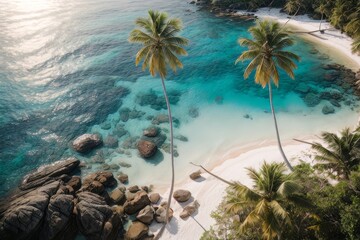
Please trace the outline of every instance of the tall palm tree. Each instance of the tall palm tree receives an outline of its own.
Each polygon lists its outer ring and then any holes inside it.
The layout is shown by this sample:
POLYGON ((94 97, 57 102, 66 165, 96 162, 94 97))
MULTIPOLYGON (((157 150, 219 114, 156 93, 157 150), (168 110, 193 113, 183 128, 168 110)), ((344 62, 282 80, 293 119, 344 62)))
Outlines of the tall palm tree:
POLYGON ((238 58, 235 63, 246 60, 251 60, 244 73, 244 79, 248 78, 252 71, 255 70, 255 82, 264 88, 268 85, 270 105, 275 126, 278 145, 279 149, 284 160, 290 170, 294 170, 284 153, 282 148, 272 97, 272 81, 278 88, 279 82, 279 68, 285 71, 290 77, 294 79, 294 74, 293 70, 297 67, 293 60, 300 60, 299 56, 291 52, 282 50, 285 48, 294 44, 293 40, 289 36, 276 22, 261 21, 255 26, 250 28, 249 30, 254 40, 245 38, 239 39, 239 44, 248 48, 248 50, 244 51, 238 58))
POLYGON ((321 31, 321 26, 325 12, 326 12, 326 5, 322 3, 314 10, 322 15, 321 16, 319 27, 319 31, 321 31))
POLYGON ((333 133, 326 132, 322 133, 322 139, 326 145, 326 147, 319 143, 311 143, 312 147, 316 152, 315 159, 319 162, 316 166, 326 170, 330 171, 330 175, 335 175, 336 178, 348 180, 352 170, 356 170, 360 163, 360 156, 359 151, 358 144, 360 144, 360 134, 358 130, 352 132, 349 128, 346 128, 341 131, 339 137, 337 134, 333 133))
POLYGON ((170 191, 166 212, 166 222, 169 222, 169 212, 172 193, 173 195, 175 169, 174 171, 174 158, 173 135, 173 124, 170 105, 164 81, 167 75, 167 67, 169 67, 175 72, 178 68, 182 68, 183 66, 177 55, 187 55, 187 53, 182 46, 188 45, 188 40, 182 37, 178 36, 178 34, 182 29, 182 24, 180 19, 175 18, 169 19, 166 13, 150 10, 148 12, 148 18, 140 18, 136 19, 136 24, 139 29, 134 29, 130 34, 129 41, 132 42, 142 44, 142 48, 137 52, 135 62, 137 66, 142 61, 142 66, 143 70, 148 69, 150 73, 154 78, 158 73, 160 76, 164 95, 168 112, 168 117, 170 128, 170 149, 171 159, 172 175, 170 191))
POLYGON ((291 222, 289 213, 286 208, 289 203, 299 207, 311 207, 311 203, 301 193, 301 186, 294 180, 294 174, 285 175, 285 164, 273 163, 269 164, 265 162, 258 171, 248 167, 248 174, 254 184, 252 189, 237 182, 229 186, 231 194, 228 194, 226 209, 231 213, 239 215, 247 214, 241 223, 240 227, 240 231, 245 232, 253 227, 261 227, 263 239, 271 240, 276 238, 280 239, 281 235, 284 230, 285 225, 291 226, 291 222))

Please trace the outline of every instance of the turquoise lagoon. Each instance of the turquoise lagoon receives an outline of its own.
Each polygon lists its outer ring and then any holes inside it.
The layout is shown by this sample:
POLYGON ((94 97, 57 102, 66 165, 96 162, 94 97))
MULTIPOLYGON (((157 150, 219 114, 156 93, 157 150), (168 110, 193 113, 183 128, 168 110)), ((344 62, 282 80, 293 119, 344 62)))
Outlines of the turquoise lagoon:
MULTIPOLYGON (((187 48, 189 55, 182 58, 184 69, 168 76, 167 86, 172 99, 173 116, 177 119, 175 131, 175 144, 179 156, 175 158, 178 182, 194 169, 188 162, 201 163, 209 167, 226 158, 231 149, 255 143, 272 143, 275 136, 268 100, 268 91, 254 84, 251 78, 245 81, 242 76, 245 64, 234 65, 234 61, 243 49, 237 43, 238 37, 249 37, 247 30, 255 22, 220 18, 185 1, 167 0, 138 1, 128 0, 110 0, 106 1, 82 0, 70 3, 66 1, 37 0, 31 1, 24 0, 8 1, 0 0, 0 127, 0 195, 4 195, 21 180, 23 175, 40 166, 70 156, 75 156, 86 162, 87 168, 83 172, 102 170, 112 164, 127 163, 132 166, 113 170, 114 175, 121 171, 129 175, 130 184, 152 184, 165 187, 170 178, 170 156, 163 150, 152 160, 141 159, 135 150, 126 146, 142 134, 142 130, 152 124, 152 118, 167 113, 163 103, 160 79, 154 79, 134 66, 134 56, 138 47, 127 42, 128 35, 134 26, 135 17, 146 16, 146 11, 151 8, 169 12, 171 16, 180 17, 184 23, 183 35, 192 41, 187 48), (70 143, 76 137, 87 132, 99 132, 104 137, 113 136, 119 140, 119 148, 103 147, 88 155, 79 155, 71 150, 70 143), (132 116, 126 122, 123 114, 129 110, 132 116)), ((277 113, 282 138, 285 143, 294 137, 313 136, 323 130, 334 131, 346 126, 354 126, 358 117, 358 98, 352 95, 351 89, 341 87, 325 79, 331 71, 322 68, 323 64, 334 63, 324 51, 319 51, 309 42, 296 37, 296 45, 289 49, 300 55, 302 60, 298 65, 295 82, 282 73, 280 87, 274 90, 274 102, 277 113), (304 104, 304 90, 319 93, 326 91, 338 91, 344 97, 334 114, 324 115, 321 111, 323 106, 330 103, 325 99, 312 108, 304 104)), ((158 125, 167 136, 167 123, 158 125)))

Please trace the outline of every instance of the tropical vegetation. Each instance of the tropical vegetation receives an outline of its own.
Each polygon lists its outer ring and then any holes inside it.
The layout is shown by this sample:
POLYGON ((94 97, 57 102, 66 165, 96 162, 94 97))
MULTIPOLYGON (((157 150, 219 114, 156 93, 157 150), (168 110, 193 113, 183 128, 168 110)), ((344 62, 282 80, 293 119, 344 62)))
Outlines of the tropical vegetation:
POLYGON ((211 215, 217 223, 202 235, 202 240, 233 239, 247 240, 254 239, 269 239, 310 240, 347 239, 351 240, 360 239, 360 163, 356 159, 360 158, 359 129, 352 131, 346 128, 338 134, 325 132, 321 136, 322 143, 311 143, 313 151, 310 155, 313 159, 315 164, 311 165, 303 162, 294 167, 294 172, 287 175, 283 165, 274 163, 270 164, 264 163, 259 171, 249 169, 249 175, 254 183, 252 189, 239 183, 235 185, 229 185, 227 192, 222 202, 211 215), (331 179, 336 176, 336 181, 331 179))
POLYGON ((161 12, 149 10, 147 18, 140 18, 136 19, 136 24, 138 28, 133 30, 130 34, 129 41, 132 42, 141 44, 142 48, 137 52, 135 62, 137 66, 142 60, 142 70, 148 69, 151 75, 154 77, 159 74, 161 81, 168 112, 168 117, 170 128, 170 149, 172 173, 171 186, 166 211, 166 215, 165 219, 169 220, 169 214, 171 199, 174 187, 174 182, 175 168, 174 166, 173 123, 170 105, 166 89, 165 81, 164 81, 167 75, 167 67, 170 67, 174 71, 183 67, 182 62, 179 60, 178 55, 187 55, 187 53, 183 47, 188 44, 188 39, 178 36, 178 34, 182 29, 182 24, 180 19, 174 18, 169 18, 165 12, 161 12))
POLYGON ((279 71, 280 69, 287 73, 292 78, 294 78, 294 74, 293 70, 297 67, 294 61, 299 61, 300 59, 297 55, 289 51, 285 51, 284 48, 291 46, 295 43, 293 41, 289 36, 287 32, 277 22, 259 21, 256 26, 250 28, 249 30, 254 40, 245 38, 239 39, 239 44, 246 47, 248 50, 244 51, 238 58, 235 63, 240 61, 251 60, 244 72, 244 79, 248 78, 255 69, 255 74, 254 78, 256 83, 262 86, 263 88, 268 87, 269 91, 269 99, 275 127, 278 145, 279 149, 284 160, 288 167, 292 170, 292 166, 286 157, 282 148, 277 122, 272 99, 272 83, 278 88, 280 77, 279 71))

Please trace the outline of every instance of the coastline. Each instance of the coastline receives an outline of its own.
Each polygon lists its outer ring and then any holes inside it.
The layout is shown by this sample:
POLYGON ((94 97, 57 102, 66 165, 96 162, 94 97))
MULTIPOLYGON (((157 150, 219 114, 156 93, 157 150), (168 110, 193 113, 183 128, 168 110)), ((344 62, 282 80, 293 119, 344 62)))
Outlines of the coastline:
MULTIPOLYGON (((328 23, 329 22, 322 21, 321 29, 325 29, 325 33, 315 32, 311 34, 302 34, 298 37, 304 38, 316 44, 320 49, 322 51, 328 54, 331 58, 336 59, 340 59, 349 65, 345 66, 357 71, 360 67, 360 56, 351 53, 351 47, 352 39, 344 33, 343 34, 328 23)), ((320 20, 316 20, 312 19, 306 15, 299 15, 299 16, 292 17, 292 19, 286 24, 291 28, 301 31, 310 32, 319 30, 320 20)), ((275 20, 284 25, 289 19, 289 15, 280 12, 280 9, 276 8, 261 8, 254 14, 261 19, 270 19, 275 20)), ((237 14, 245 14, 248 12, 242 11, 238 11, 237 14)))
MULTIPOLYGON (((172 199, 172 207, 174 211, 174 216, 163 235, 161 239, 199 239, 203 233, 204 229, 208 230, 215 222, 210 216, 211 212, 216 209, 223 197, 227 185, 207 173, 203 173, 199 181, 194 181, 187 178, 175 184, 175 189, 184 189, 188 190, 192 193, 192 197, 200 203, 200 208, 194 215, 185 220, 179 219, 179 214, 188 202, 180 204, 172 199)), ((251 186, 252 183, 246 174, 246 168, 250 167, 258 169, 265 160, 269 162, 283 162, 275 141, 264 141, 260 142, 254 142, 238 147, 234 147, 223 153, 223 157, 207 169, 228 180, 239 181, 244 185, 251 186)), ((351 47, 352 39, 345 34, 341 34, 339 30, 334 29, 329 23, 323 22, 321 28, 326 30, 324 34, 318 32, 311 34, 303 34, 299 37, 303 38, 317 45, 321 52, 328 54, 333 59, 337 59, 353 70, 358 71, 360 67, 360 57, 351 53, 351 47)), ((302 153, 310 151, 310 145, 289 140, 283 142, 283 146, 284 150, 291 162, 293 164, 299 161, 299 156, 306 162, 311 163, 311 158, 302 153)), ((296 16, 287 23, 289 27, 296 30, 309 32, 318 30, 320 21, 311 19, 307 16, 296 16)), ((254 14, 261 19, 269 18, 277 21, 283 24, 288 20, 288 14, 280 13, 280 9, 261 8, 254 14)), ((155 189, 166 197, 169 191, 162 187, 155 189)), ((159 224, 155 224, 150 227, 151 232, 156 232, 159 228, 159 224)), ((301 136, 307 141, 311 141, 316 140, 314 136, 301 136)), ((246 12, 239 11, 238 14, 242 14, 246 12)), ((200 168, 194 167, 194 171, 200 168)))

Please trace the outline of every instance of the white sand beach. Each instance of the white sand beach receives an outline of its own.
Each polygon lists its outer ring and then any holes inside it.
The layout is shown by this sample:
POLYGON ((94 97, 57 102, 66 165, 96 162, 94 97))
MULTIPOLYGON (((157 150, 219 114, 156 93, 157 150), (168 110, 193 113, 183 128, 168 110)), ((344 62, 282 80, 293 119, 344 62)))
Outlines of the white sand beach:
MULTIPOLYGON (((213 177, 208 174, 204 173, 199 181, 193 181, 188 178, 177 184, 175 189, 187 189, 192 193, 192 197, 187 203, 181 204, 172 199, 172 207, 174 211, 174 216, 163 235, 161 239, 175 239, 188 240, 199 239, 205 228, 207 231, 214 222, 210 215, 216 208, 221 201, 225 192, 226 184, 213 177), (195 199, 200 203, 200 207, 197 213, 190 217, 186 220, 182 220, 179 216, 183 207, 195 199)), ((277 162, 282 161, 276 142, 261 142, 241 147, 236 147, 216 156, 220 156, 217 162, 209 166, 204 163, 206 167, 210 168, 212 172, 228 180, 239 181, 248 186, 252 184, 246 173, 246 168, 251 167, 258 169, 264 161, 271 162, 277 162)), ((326 29, 324 34, 317 32, 312 35, 306 34, 299 35, 319 45, 320 51, 326 53, 331 57, 337 58, 348 67, 358 70, 360 66, 360 57, 351 53, 351 38, 343 34, 336 30, 327 23, 323 23, 321 28, 326 29)), ((300 158, 311 163, 311 159, 305 157, 304 152, 308 152, 311 147, 307 144, 303 144, 289 140, 284 143, 284 151, 294 165, 300 158)), ((318 30, 320 21, 311 19, 306 16, 297 16, 291 20, 288 24, 298 31, 304 31, 308 32, 318 30)), ((278 21, 284 24, 288 19, 288 15, 281 13, 279 9, 262 8, 255 14, 260 18, 270 18, 278 21)), ((161 192, 163 197, 167 198, 168 192, 163 189, 156 189, 161 192)), ((154 232, 158 230, 160 225, 154 224, 150 229, 154 232)), ((316 139, 315 136, 307 136, 307 141, 316 139)), ((199 168, 194 167, 194 172, 199 168)))

